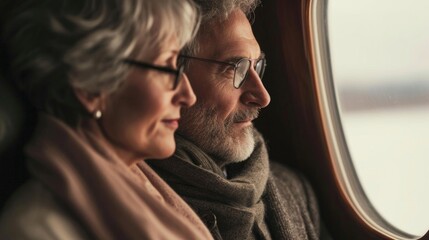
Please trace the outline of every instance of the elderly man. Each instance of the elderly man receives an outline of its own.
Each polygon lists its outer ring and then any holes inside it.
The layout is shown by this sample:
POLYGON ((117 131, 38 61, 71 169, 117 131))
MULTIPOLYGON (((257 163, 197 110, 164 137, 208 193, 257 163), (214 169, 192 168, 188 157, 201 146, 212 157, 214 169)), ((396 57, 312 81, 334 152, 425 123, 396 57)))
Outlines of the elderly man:
POLYGON ((193 208, 202 219, 210 230, 215 239, 319 239, 319 218, 317 204, 311 188, 302 176, 278 164, 270 163, 263 138, 252 125, 252 120, 258 117, 259 110, 269 104, 271 98, 261 82, 267 61, 254 36, 247 16, 252 13, 257 4, 256 0, 195 0, 200 6, 203 12, 203 20, 200 30, 192 44, 186 49, 182 57, 187 65, 186 72, 197 96, 197 104, 188 109, 184 109, 177 137, 177 150, 173 157, 164 161, 152 161, 151 165, 193 208))

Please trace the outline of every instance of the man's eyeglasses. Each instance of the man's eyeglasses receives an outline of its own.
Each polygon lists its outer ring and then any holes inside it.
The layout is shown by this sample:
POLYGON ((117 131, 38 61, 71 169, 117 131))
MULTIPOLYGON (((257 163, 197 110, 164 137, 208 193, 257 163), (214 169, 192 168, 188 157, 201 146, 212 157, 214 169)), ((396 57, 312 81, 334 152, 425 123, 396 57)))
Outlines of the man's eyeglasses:
POLYGON ((224 65, 228 65, 234 67, 233 86, 237 89, 241 87, 246 79, 253 62, 255 61, 255 64, 252 66, 260 78, 262 79, 265 71, 266 65, 266 61, 264 53, 260 55, 262 56, 257 59, 241 58, 236 63, 219 61, 211 59, 208 59, 191 56, 185 55, 179 55, 180 58, 192 59, 206 62, 219 64, 224 65))
POLYGON ((171 74, 175 76, 174 81, 171 88, 173 90, 175 90, 179 83, 179 82, 182 78, 184 67, 184 65, 179 66, 178 69, 173 69, 168 67, 156 65, 151 64, 130 59, 124 59, 123 62, 124 63, 138 67, 144 69, 151 69, 156 70, 162 72, 171 74))

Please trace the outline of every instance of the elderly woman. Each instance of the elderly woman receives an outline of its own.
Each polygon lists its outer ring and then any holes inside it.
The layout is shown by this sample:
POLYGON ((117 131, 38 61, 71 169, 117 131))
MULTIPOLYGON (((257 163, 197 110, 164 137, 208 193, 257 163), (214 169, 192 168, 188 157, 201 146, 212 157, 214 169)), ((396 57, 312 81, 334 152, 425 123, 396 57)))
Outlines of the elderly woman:
POLYGON ((10 74, 13 78, 12 82, 17 85, 40 113, 35 133, 25 149, 31 179, 12 197, 3 211, 0 222, 0 239, 211 239, 210 234, 195 214, 165 182, 159 178, 143 160, 149 158, 164 158, 172 154, 175 148, 174 133, 178 126, 181 108, 191 106, 196 99, 186 76, 182 74, 182 67, 175 66, 178 54, 182 46, 193 36, 198 23, 198 17, 194 5, 186 0, 24 0, 4 2, 2 17, 6 20, 3 28, 2 37, 6 44, 10 62, 10 74))

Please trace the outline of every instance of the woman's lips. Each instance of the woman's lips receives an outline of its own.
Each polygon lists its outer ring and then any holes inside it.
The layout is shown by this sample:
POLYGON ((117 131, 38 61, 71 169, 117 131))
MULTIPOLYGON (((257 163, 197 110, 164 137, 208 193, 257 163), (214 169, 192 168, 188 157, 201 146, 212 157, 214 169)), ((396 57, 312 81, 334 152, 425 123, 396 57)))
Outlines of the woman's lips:
POLYGON ((175 130, 178 128, 179 124, 179 119, 165 119, 161 121, 169 128, 175 130))

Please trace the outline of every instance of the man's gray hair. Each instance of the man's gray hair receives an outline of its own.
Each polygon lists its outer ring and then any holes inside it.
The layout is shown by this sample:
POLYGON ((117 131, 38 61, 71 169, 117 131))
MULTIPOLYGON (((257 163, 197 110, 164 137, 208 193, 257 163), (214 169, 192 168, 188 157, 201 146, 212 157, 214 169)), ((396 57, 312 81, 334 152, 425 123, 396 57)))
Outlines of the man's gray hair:
POLYGON ((238 9, 242 10, 246 15, 251 14, 260 2, 260 0, 193 0, 201 9, 202 13, 202 18, 203 24, 208 21, 215 19, 220 20, 226 20, 232 11, 238 9))
POLYGON ((178 38, 179 46, 183 47, 195 34, 200 18, 195 4, 189 0, 23 0, 19 1, 5 0, 0 13, 3 21, 2 37, 6 47, 6 54, 9 61, 9 73, 38 109, 62 117, 61 112, 71 111, 78 115, 82 114, 83 109, 72 92, 73 87, 78 88, 91 94, 112 93, 118 88, 128 74, 130 67, 122 63, 122 59, 131 57, 140 56, 147 60, 152 60, 160 54, 161 45, 174 36, 178 38))
POLYGON ((183 51, 183 54, 188 55, 196 55, 199 50, 199 44, 198 39, 200 35, 204 33, 205 30, 211 28, 210 24, 216 23, 220 23, 226 20, 233 11, 238 9, 244 12, 247 17, 252 19, 252 15, 256 7, 260 4, 260 0, 193 0, 199 7, 201 11, 202 19, 201 26, 196 37, 187 45, 183 51))

